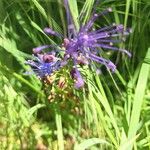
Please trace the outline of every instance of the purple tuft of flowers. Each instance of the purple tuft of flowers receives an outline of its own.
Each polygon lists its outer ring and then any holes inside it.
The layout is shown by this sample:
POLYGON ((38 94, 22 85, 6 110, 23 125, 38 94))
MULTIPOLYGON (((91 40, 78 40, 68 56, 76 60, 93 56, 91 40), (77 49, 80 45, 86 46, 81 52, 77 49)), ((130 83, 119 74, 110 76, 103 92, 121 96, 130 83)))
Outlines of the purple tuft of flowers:
MULTIPOLYGON (((55 45, 44 45, 33 49, 33 53, 37 55, 36 57, 36 61, 28 61, 28 63, 36 74, 41 77, 44 77, 48 75, 51 75, 51 73, 57 70, 67 64, 68 64, 68 62, 72 61, 72 68, 70 72, 72 77, 75 81, 74 87, 79 88, 84 86, 84 80, 79 70, 78 71, 78 66, 82 67, 82 65, 89 65, 94 62, 104 65, 113 72, 115 72, 116 68, 115 64, 109 60, 101 56, 101 51, 104 50, 109 50, 121 52, 126 54, 130 57, 132 56, 131 55, 127 50, 119 48, 115 46, 116 44, 121 42, 125 39, 124 37, 130 34, 131 30, 132 29, 125 29, 123 25, 119 24, 114 24, 96 29, 94 28, 94 24, 96 20, 110 12, 112 12, 112 8, 109 8, 104 11, 100 13, 95 13, 95 10, 92 15, 85 25, 81 25, 78 31, 75 26, 75 25, 70 13, 68 0, 64 0, 64 4, 66 9, 68 28, 68 37, 63 38, 62 41, 63 39, 62 47, 65 49, 64 56, 61 60, 57 61, 48 61, 46 60, 50 58, 49 54, 40 55, 42 54, 40 54, 44 49, 51 48, 51 47, 57 49, 55 45)), ((62 35, 54 31, 50 28, 46 27, 44 30, 45 33, 51 35, 57 36, 59 37, 63 37, 62 35)))
POLYGON ((52 73, 56 71, 60 68, 61 64, 60 60, 56 57, 54 55, 46 54, 39 54, 36 56, 34 56, 34 60, 30 60, 26 61, 26 64, 30 65, 35 74, 40 78, 45 78, 47 76, 52 75, 52 73))

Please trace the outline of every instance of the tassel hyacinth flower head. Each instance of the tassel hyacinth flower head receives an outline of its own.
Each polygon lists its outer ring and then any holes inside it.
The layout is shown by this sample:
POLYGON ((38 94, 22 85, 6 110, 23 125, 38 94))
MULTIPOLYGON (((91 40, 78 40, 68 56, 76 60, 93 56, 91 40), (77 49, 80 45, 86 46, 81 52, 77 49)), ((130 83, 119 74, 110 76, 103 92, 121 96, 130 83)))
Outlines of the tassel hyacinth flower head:
POLYGON ((56 36, 60 38, 61 37, 63 42, 62 43, 62 50, 60 50, 61 48, 58 49, 56 45, 44 45, 33 49, 35 60, 31 60, 27 61, 27 65, 28 63, 32 68, 36 75, 40 77, 41 78, 43 78, 50 75, 54 72, 58 70, 66 65, 70 65, 70 60, 72 65, 70 72, 71 76, 75 81, 74 85, 77 89, 84 86, 84 80, 78 68, 79 66, 81 67, 84 65, 90 65, 94 62, 104 65, 108 69, 115 73, 116 68, 116 65, 111 61, 105 58, 100 55, 101 50, 105 50, 118 51, 124 53, 130 57, 131 57, 131 55, 127 50, 118 48, 119 47, 113 46, 120 42, 124 41, 125 37, 130 34, 131 30, 131 29, 127 28, 126 30, 122 24, 116 25, 118 24, 107 25, 109 26, 100 27, 97 29, 94 28, 94 24, 96 20, 98 20, 102 17, 103 17, 108 13, 112 12, 112 8, 109 8, 104 11, 96 14, 94 10, 89 20, 83 25, 81 24, 78 30, 77 30, 69 8, 69 2, 68 0, 64 0, 64 5, 66 10, 67 20, 67 26, 68 30, 67 37, 63 37, 62 35, 55 31, 54 31, 50 28, 46 27, 44 30, 45 34, 56 36), (61 51, 65 51, 63 57, 59 58, 58 59, 55 55, 55 51, 54 53, 49 52, 45 54, 43 51, 48 48, 52 48, 56 50, 56 52, 61 51))

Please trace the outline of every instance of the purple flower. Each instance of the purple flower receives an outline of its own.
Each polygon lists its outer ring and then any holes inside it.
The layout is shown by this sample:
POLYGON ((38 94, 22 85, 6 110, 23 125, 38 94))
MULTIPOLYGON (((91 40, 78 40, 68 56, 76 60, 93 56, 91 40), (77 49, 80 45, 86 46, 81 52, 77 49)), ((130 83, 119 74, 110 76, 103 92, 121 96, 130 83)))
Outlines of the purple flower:
MULTIPOLYGON (((57 32, 54 31, 50 28, 45 28, 44 31, 47 34, 56 36, 62 39, 63 43, 61 44, 63 48, 61 50, 60 46, 52 45, 44 45, 33 49, 33 53, 37 56, 35 61, 28 60, 28 64, 32 67, 33 70, 38 76, 43 77, 49 75, 53 72, 66 65, 70 63, 67 62, 72 62, 71 73, 72 77, 75 81, 75 88, 79 88, 84 86, 84 79, 83 79, 81 74, 78 69, 78 66, 82 67, 82 65, 90 65, 94 62, 104 65, 113 72, 115 72, 116 68, 115 64, 109 60, 103 57, 101 52, 107 50, 116 51, 124 53, 131 57, 131 55, 127 50, 116 47, 116 43, 124 42, 125 38, 131 31, 131 29, 125 29, 123 25, 119 24, 114 24, 107 26, 96 28, 92 27, 97 19, 101 17, 106 15, 107 13, 112 12, 112 8, 109 8, 104 11, 100 13, 95 13, 96 11, 94 10, 90 18, 87 22, 86 24, 80 26, 78 31, 77 30, 70 12, 68 0, 64 0, 64 5, 66 10, 67 18, 67 24, 68 30, 67 37, 63 38, 62 38, 63 36, 57 32), (64 57, 61 59, 63 60, 55 61, 54 62, 54 58, 50 57, 48 53, 44 55, 40 53, 42 53, 44 49, 49 49, 47 48, 52 48, 56 51, 64 51, 64 57)), ((82 13, 80 19, 84 17, 82 13)))
POLYGON ((84 86, 84 81, 78 69, 76 67, 71 70, 71 75, 74 80, 75 80, 75 85, 74 83, 75 88, 80 88, 84 86))
POLYGON ((36 54, 40 53, 43 49, 46 49, 50 47, 49 45, 44 45, 34 48, 33 49, 33 53, 36 54))
POLYGON ((57 32, 53 31, 51 28, 47 27, 46 28, 45 27, 43 31, 47 34, 52 35, 54 35, 60 37, 62 37, 62 35, 57 32))
POLYGON ((30 60, 26 61, 26 64, 30 65, 35 74, 40 78, 43 78, 52 74, 52 73, 60 68, 60 60, 58 60, 55 56, 46 54, 42 55, 43 54, 38 54, 38 56, 34 56, 34 60, 30 60))
MULTIPOLYGON (((126 53, 129 57, 130 56, 132 55, 126 50, 122 49, 112 46, 116 43, 123 41, 123 38, 122 40, 118 39, 115 39, 118 37, 127 35, 132 31, 129 29, 124 29, 123 25, 119 24, 121 25, 111 24, 113 25, 103 27, 96 30, 92 30, 93 25, 96 20, 100 17, 103 16, 109 12, 113 11, 111 10, 113 9, 109 8, 105 10, 105 11, 98 14, 94 13, 91 17, 89 21, 84 25, 80 27, 79 31, 76 31, 76 34, 71 33, 73 38, 68 38, 66 49, 66 54, 68 54, 72 56, 75 54, 73 53, 81 53, 85 55, 86 54, 92 53, 96 50, 94 49, 101 48, 108 49, 116 51, 116 50, 119 51, 126 53)), ((70 16, 66 18, 71 18, 70 12, 69 11, 68 4, 68 0, 65 0, 66 7, 67 11, 67 16, 70 16)), ((68 24, 69 27, 70 25, 71 24, 72 24, 72 29, 73 27, 75 31, 75 25, 73 25, 73 23, 72 19, 71 19, 67 22, 71 22, 72 20, 72 23, 68 24)))
POLYGON ((33 53, 35 54, 39 54, 40 53, 45 49, 51 48, 55 49, 55 53, 56 52, 58 51, 58 47, 55 45, 44 45, 34 48, 33 49, 33 53))
POLYGON ((90 62, 93 61, 100 63, 104 65, 108 68, 109 68, 113 71, 115 71, 116 68, 114 64, 111 62, 111 68, 110 65, 110 61, 105 59, 104 58, 99 56, 98 53, 100 52, 100 48, 105 50, 108 49, 114 51, 119 51, 124 53, 131 57, 131 55, 127 50, 118 48, 114 46, 113 45, 122 41, 123 40, 117 39, 116 38, 118 37, 127 35, 130 33, 130 29, 124 30, 124 29, 123 25, 113 25, 101 28, 94 31, 91 29, 94 22, 100 15, 101 14, 97 15, 93 14, 95 15, 88 21, 86 25, 82 26, 77 34, 78 35, 74 35, 74 38, 65 40, 64 43, 66 51, 66 56, 73 59, 78 60, 78 58, 82 55, 85 60, 90 62), (67 40, 67 45, 66 43, 67 40))
POLYGON ((106 59, 102 57, 99 53, 100 53, 102 49, 105 50, 109 50, 122 52, 126 54, 130 57, 131 57, 131 55, 127 50, 118 48, 114 45, 122 41, 124 41, 124 36, 128 35, 131 31, 131 29, 124 29, 123 25, 119 24, 119 25, 114 24, 97 29, 93 29, 94 22, 100 17, 112 11, 112 9, 110 8, 98 14, 94 13, 86 24, 81 26, 79 30, 80 31, 77 31, 74 24, 70 14, 68 0, 64 0, 66 10, 67 14, 68 30, 68 38, 64 39, 63 47, 64 45, 66 51, 65 52, 64 61, 66 62, 71 59, 72 60, 75 67, 76 73, 77 75, 78 73, 78 78, 75 83, 76 88, 77 87, 82 87, 79 85, 84 85, 84 82, 76 66, 78 65, 85 64, 89 64, 89 66, 92 62, 96 62, 105 65, 107 69, 109 69, 113 72, 115 72, 116 68, 115 64, 109 60, 106 59))

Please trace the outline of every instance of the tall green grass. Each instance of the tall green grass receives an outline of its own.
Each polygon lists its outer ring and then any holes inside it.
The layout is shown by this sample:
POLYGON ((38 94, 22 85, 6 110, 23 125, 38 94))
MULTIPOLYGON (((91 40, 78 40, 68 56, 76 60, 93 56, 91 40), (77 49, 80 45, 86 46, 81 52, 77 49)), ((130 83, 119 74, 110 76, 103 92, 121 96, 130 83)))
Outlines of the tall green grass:
MULTIPOLYGON (((46 35, 42 29, 48 25, 55 30, 66 35, 66 16, 63 4, 61 0, 54 1, 52 0, 46 1, 31 0, 27 1, 11 0, 6 1, 2 0, 0 2, 0 97, 0 149, 34 149, 67 150, 101 149, 124 150, 139 149, 146 150, 150 149, 150 84, 149 74, 150 66, 150 47, 149 43, 150 39, 150 11, 150 2, 145 0, 108 1, 110 0, 101 1, 96 10, 100 11, 108 7, 113 7, 113 14, 106 16, 106 22, 110 23, 114 22, 124 24, 125 27, 131 27, 133 32, 129 37, 126 43, 118 45, 130 50, 132 54, 132 58, 128 58, 121 54, 113 53, 105 54, 117 64, 117 71, 114 73, 104 71, 99 75, 85 67, 82 71, 87 78, 85 89, 76 90, 73 88, 68 71, 64 69, 56 73, 55 84, 50 86, 44 86, 35 75, 25 76, 24 72, 30 68, 24 64, 25 60, 31 58, 32 48, 47 43, 58 43, 63 42, 58 39, 46 35), (67 87, 61 90, 57 88, 57 82, 61 76, 65 77, 67 87)), ((81 21, 85 23, 88 19, 94 4, 94 0, 69 0, 69 6, 77 28, 79 28, 80 22, 75 18, 80 18, 80 13, 85 14, 81 21)), ((100 19, 96 25, 103 25, 100 19)))

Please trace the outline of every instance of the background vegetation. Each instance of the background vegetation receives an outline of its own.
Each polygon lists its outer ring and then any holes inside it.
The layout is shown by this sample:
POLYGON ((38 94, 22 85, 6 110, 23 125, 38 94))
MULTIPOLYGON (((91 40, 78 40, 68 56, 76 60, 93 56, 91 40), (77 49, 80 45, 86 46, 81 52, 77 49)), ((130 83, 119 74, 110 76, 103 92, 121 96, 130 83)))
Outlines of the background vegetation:
MULTIPOLYGON (((102 68, 102 73, 98 75, 86 68, 86 75, 88 78, 85 89, 76 90, 71 86, 71 82, 68 73, 65 69, 59 74, 60 78, 54 77, 55 82, 51 85, 45 86, 33 75, 27 76, 23 73, 30 68, 24 62, 31 57, 32 52, 32 48, 50 42, 60 43, 60 41, 54 37, 49 37, 43 33, 42 28, 49 26, 58 31, 66 35, 66 16, 62 0, 1 0, 0 5, 0 95, 0 149, 37 149, 42 150, 46 149, 55 150, 73 150, 71 149, 80 150, 88 149, 93 150, 100 149, 105 150, 132 150, 146 150, 150 149, 150 84, 149 80, 150 60, 150 33, 150 1, 146 0, 101 0, 97 8, 98 13, 108 7, 113 7, 113 13, 105 17, 105 21, 108 24, 115 22, 124 24, 125 27, 131 27, 133 31, 125 44, 121 44, 120 46, 130 50, 132 54, 132 58, 128 58, 122 54, 110 52, 105 55, 115 62, 118 70, 114 73, 109 72, 102 68), (63 88, 58 88, 58 83, 60 79, 67 85, 63 88)), ((74 19, 82 12, 86 12, 85 22, 90 15, 93 6, 94 0, 69 0, 74 19)), ((96 24, 98 26, 106 25, 103 21, 99 20, 96 24)))

